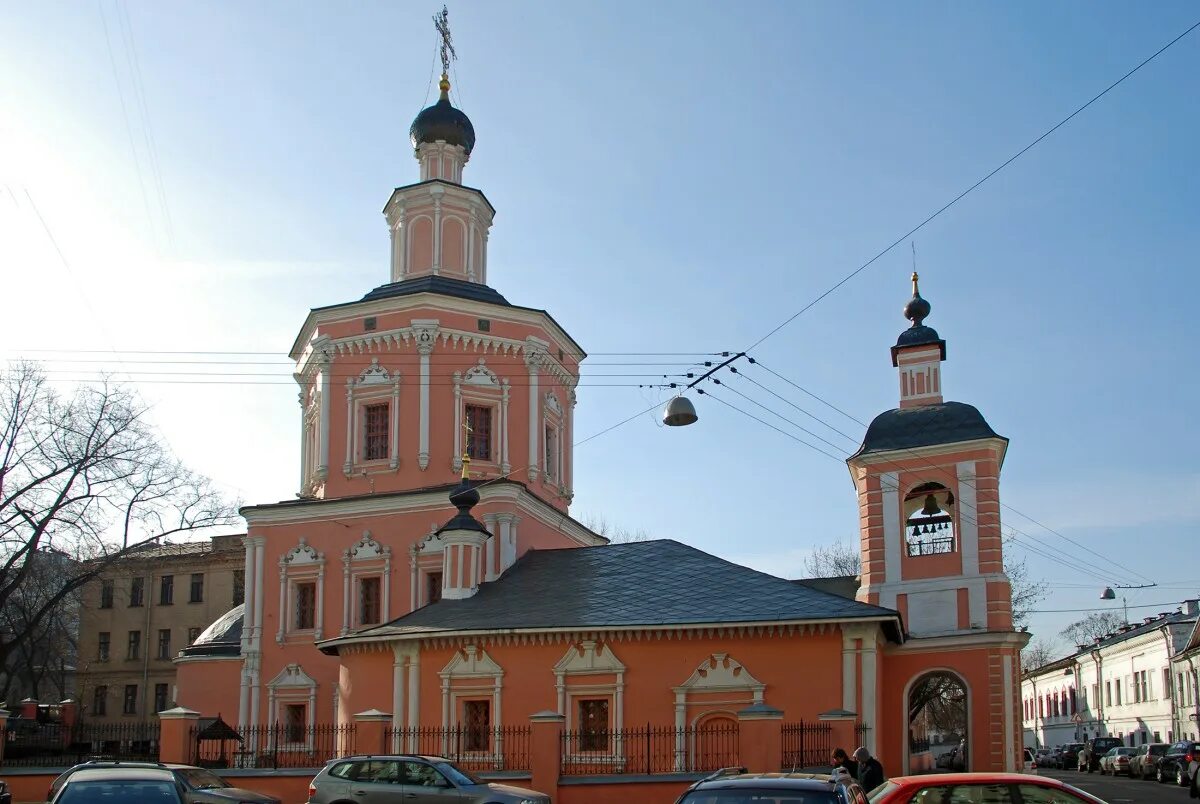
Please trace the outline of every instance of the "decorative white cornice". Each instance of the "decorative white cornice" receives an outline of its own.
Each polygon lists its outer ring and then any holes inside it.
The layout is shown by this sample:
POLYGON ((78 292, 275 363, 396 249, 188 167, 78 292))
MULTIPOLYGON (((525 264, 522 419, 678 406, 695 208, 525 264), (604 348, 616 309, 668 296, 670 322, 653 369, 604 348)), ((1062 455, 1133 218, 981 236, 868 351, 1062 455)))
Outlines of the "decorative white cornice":
POLYGON ((701 663, 686 681, 673 691, 678 692, 698 692, 740 690, 747 690, 755 693, 756 699, 760 699, 766 685, 755 678, 740 663, 723 653, 713 653, 701 663))

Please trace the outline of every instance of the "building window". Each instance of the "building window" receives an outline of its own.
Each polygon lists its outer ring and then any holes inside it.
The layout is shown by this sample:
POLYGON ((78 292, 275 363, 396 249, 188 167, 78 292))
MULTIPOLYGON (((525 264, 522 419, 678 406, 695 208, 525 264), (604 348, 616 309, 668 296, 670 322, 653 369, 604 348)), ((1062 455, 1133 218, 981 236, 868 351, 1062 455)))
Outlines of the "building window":
POLYGON ((131 685, 126 685, 124 689, 123 714, 129 715, 133 715, 137 713, 137 694, 138 688, 136 684, 131 685))
POLYGON ((547 480, 553 481, 557 481, 559 476, 558 447, 558 428, 548 425, 545 428, 545 435, 544 444, 545 448, 544 465, 547 480))
POLYGON ((1073 715, 1077 714, 1077 704, 1076 691, 1073 687, 1069 689, 1070 709, 1070 714, 1073 715))
POLYGON ((290 743, 304 743, 306 734, 306 704, 287 704, 284 708, 285 740, 290 743))
POLYGON ((140 653, 141 631, 128 631, 128 644, 127 659, 132 660, 140 659, 140 653))
POLYGON ((190 588, 189 603, 195 603, 203 602, 204 578, 204 573, 196 573, 191 575, 190 582, 190 588))
POLYGON ((376 575, 359 579, 358 619, 360 625, 376 624, 380 622, 381 586, 381 578, 376 575))
POLYGON ((234 570, 233 579, 233 591, 232 606, 237 606, 244 603, 245 595, 245 570, 234 570))
POLYGON ((905 495, 905 510, 908 514, 905 524, 907 555, 912 557, 956 552, 957 548, 954 520, 951 511, 953 504, 953 496, 951 491, 939 483, 931 482, 919 485, 905 495))
POLYGON ((155 705, 154 712, 156 713, 165 711, 168 707, 168 684, 164 683, 159 683, 155 685, 154 698, 155 705))
POLYGON ((309 582, 294 584, 295 606, 295 628, 299 630, 310 630, 315 629, 316 584, 309 582))
POLYGON ((107 712, 107 686, 101 685, 94 688, 93 697, 93 714, 97 716, 106 716, 107 712))
POLYGON ((173 575, 164 575, 160 580, 160 594, 159 605, 173 605, 173 575))
POLYGON ((157 658, 160 660, 167 660, 171 659, 171 648, 170 643, 171 637, 171 633, 170 629, 160 629, 158 633, 158 647, 157 658))
POLYGON ((131 579, 129 607, 139 607, 143 605, 144 591, 144 579, 139 577, 131 579))
POLYGON ((464 749, 468 751, 487 751, 489 747, 490 719, 490 700, 471 700, 463 702, 463 731, 464 749))
POLYGON ((109 609, 113 608, 114 589, 114 581, 110 579, 101 580, 100 605, 100 609, 109 609))
POLYGON ((1116 705, 1121 705, 1122 703, 1121 682, 1120 678, 1115 681, 1115 693, 1116 705))
POLYGON ((377 403, 363 406, 364 437, 363 444, 363 461, 386 460, 389 456, 389 403, 377 403))
POLYGON ((1105 706, 1112 706, 1112 696, 1111 681, 1105 681, 1105 706))
POLYGON ((579 749, 583 751, 607 751, 609 739, 609 699, 578 699, 579 749))
POLYGON ((465 412, 468 429, 466 449, 467 453, 473 460, 492 461, 491 437, 492 429, 492 408, 488 406, 467 404, 465 408, 465 412))
POLYGON ((1152 690, 1151 687, 1151 681, 1147 671, 1143 670, 1141 673, 1141 694, 1143 702, 1151 699, 1152 690))
POLYGON ((187 641, 189 645, 194 644, 201 634, 204 629, 197 627, 188 628, 187 635, 187 641))
POLYGON ((426 604, 436 603, 442 599, 442 586, 443 576, 441 572, 431 572, 426 575, 426 604))
POLYGON ((1172 696, 1172 678, 1169 668, 1164 668, 1162 672, 1162 686, 1164 698, 1170 699, 1172 696))
POLYGON ((98 662, 108 662, 110 658, 110 649, 111 639, 110 632, 98 632, 97 655, 98 662))

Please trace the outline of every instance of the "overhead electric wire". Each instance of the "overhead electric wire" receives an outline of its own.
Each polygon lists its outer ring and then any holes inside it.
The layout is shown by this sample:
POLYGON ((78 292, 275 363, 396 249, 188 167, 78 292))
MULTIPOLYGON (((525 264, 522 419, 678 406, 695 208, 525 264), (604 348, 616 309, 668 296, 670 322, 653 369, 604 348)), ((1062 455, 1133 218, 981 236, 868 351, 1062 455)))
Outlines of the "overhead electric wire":
POLYGON ((962 199, 1000 172, 1125 81, 1157 57, 1200 26, 1199 20, 1130 70, 995 168, 914 227, 899 237, 886 247, 761 337, 743 351, 750 352, 791 323, 807 311, 848 282, 868 267, 944 213, 962 199))
MULTIPOLYGON (((1088 613, 1105 610, 1098 607, 1092 608, 1070 609, 1031 610, 1027 613, 1034 614, 1069 613, 1088 613)), ((1179 602, 1169 602, 1171 603, 1144 604, 1125 606, 1126 609, 1142 609, 1172 607, 1179 608, 1179 602)))

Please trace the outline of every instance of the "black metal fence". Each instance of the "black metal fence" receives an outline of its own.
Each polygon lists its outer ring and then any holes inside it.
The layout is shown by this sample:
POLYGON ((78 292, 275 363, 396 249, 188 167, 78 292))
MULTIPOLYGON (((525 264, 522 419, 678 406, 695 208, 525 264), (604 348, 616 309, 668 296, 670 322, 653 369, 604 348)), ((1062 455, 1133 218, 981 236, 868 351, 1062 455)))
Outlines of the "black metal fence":
POLYGON ((103 758, 130 761, 158 761, 160 729, 159 722, 122 722, 104 723, 82 722, 69 725, 56 723, 38 723, 20 724, 5 731, 3 767, 67 767, 89 759, 103 758))
POLYGON ((918 753, 930 751, 930 741, 925 738, 914 738, 916 737, 910 739, 910 753, 918 753))
MULTIPOLYGON (((383 744, 378 750, 389 753, 411 753, 445 757, 464 769, 475 771, 527 771, 531 769, 530 756, 531 726, 482 726, 456 725, 446 728, 436 727, 385 729, 383 744)), ((375 750, 368 746, 361 746, 359 750, 375 750)))
POLYGON ((783 723, 781 727, 782 751, 781 764, 784 771, 809 767, 829 767, 832 753, 832 725, 828 723, 802 721, 783 723))
POLYGON ((652 725, 618 730, 580 730, 563 732, 561 773, 565 775, 648 774, 680 772, 704 772, 737 765, 739 761, 739 728, 736 722, 723 720, 691 728, 657 727, 652 725))
POLYGON ((203 739, 199 729, 193 731, 191 737, 195 764, 215 768, 256 768, 265 769, 321 767, 329 759, 356 753, 355 725, 300 725, 276 723, 269 725, 244 728, 237 732, 238 739, 203 739))
POLYGON ((867 733, 871 730, 871 725, 860 722, 855 725, 855 740, 856 746, 860 746, 865 745, 867 733))

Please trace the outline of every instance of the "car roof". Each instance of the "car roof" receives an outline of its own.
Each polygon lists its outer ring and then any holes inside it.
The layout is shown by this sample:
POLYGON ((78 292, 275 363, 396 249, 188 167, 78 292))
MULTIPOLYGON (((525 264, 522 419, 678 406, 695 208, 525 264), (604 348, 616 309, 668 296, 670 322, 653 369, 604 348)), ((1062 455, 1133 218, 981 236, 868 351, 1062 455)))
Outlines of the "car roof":
POLYGON ((836 786, 829 774, 820 775, 803 773, 762 773, 760 774, 743 774, 723 776, 697 782, 691 789, 696 790, 737 788, 746 787, 788 789, 833 790, 836 786))
POLYGON ((146 767, 137 768, 127 767, 116 768, 112 767, 103 767, 101 768, 86 768, 73 773, 67 783, 70 784, 88 781, 139 780, 158 780, 174 782, 174 774, 169 770, 164 768, 146 767))
POLYGON ((973 772, 971 773, 947 773, 894 777, 887 781, 900 785, 910 785, 929 786, 946 784, 982 783, 993 782, 1017 784, 1022 783, 1033 783, 1056 787, 1065 786, 1062 781, 1049 777, 1018 773, 1003 773, 973 772))
POLYGON ((369 760, 410 760, 415 759, 433 762, 452 762, 448 758, 436 755, 398 754, 375 754, 373 755, 354 755, 342 757, 333 760, 328 764, 333 764, 336 762, 369 760))

